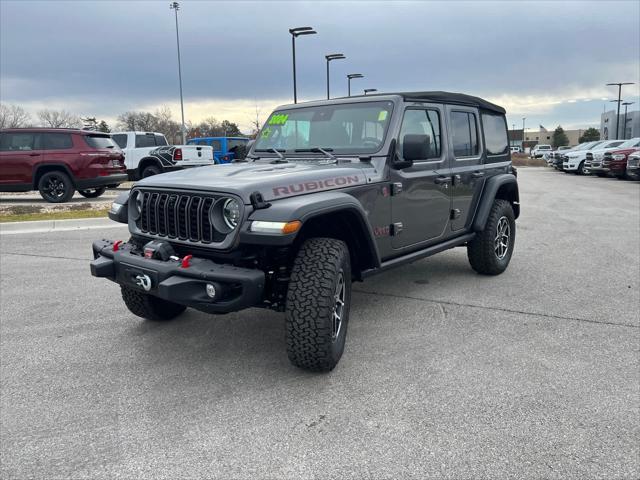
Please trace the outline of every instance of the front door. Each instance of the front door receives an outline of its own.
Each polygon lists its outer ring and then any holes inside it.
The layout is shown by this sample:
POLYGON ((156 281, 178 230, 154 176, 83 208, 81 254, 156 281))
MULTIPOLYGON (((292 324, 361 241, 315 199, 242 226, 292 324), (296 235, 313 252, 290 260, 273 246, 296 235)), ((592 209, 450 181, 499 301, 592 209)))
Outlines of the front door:
POLYGON ((452 187, 450 191, 452 200, 451 221, 451 230, 455 231, 464 228, 468 221, 472 219, 481 192, 485 174, 482 160, 483 148, 480 132, 478 114, 477 109, 455 106, 447 106, 448 114, 451 162, 452 187))
POLYGON ((27 132, 8 132, 0 134, 0 184, 7 186, 12 185, 16 187, 22 186, 26 188, 26 184, 31 184, 33 168, 39 162, 42 157, 42 151, 40 145, 40 135, 27 132))
POLYGON ((448 225, 451 206, 450 194, 451 176, 447 156, 448 148, 443 129, 444 108, 439 105, 426 105, 418 108, 410 107, 405 110, 398 140, 398 155, 402 157, 403 139, 406 134, 428 135, 430 144, 428 157, 414 162, 413 166, 400 170, 391 170, 392 192, 392 245, 394 249, 417 248, 422 244, 436 241, 448 233, 448 225))

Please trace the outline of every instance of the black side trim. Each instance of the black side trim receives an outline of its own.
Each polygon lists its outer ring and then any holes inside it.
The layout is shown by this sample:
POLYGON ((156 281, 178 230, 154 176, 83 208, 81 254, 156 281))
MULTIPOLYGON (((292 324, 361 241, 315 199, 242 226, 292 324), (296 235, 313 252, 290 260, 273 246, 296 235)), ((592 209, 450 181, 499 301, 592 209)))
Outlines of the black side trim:
POLYGON ((515 219, 519 217, 519 194, 516 176, 512 174, 501 174, 488 178, 485 183, 483 191, 472 227, 473 232, 479 232, 483 230, 489 215, 495 199, 501 187, 507 185, 514 190, 513 198, 515 219))
POLYGON ((77 189, 81 190, 105 186, 112 185, 117 185, 121 183, 126 182, 128 178, 127 174, 117 174, 105 176, 96 177, 88 179, 76 179, 75 184, 77 189))
POLYGON ((435 245, 398 257, 392 259, 381 263, 380 267, 375 269, 370 269, 362 271, 362 277, 366 278, 376 274, 384 272, 393 268, 413 262, 418 260, 464 244, 470 241, 475 237, 475 233, 469 233, 464 235, 457 237, 435 245))

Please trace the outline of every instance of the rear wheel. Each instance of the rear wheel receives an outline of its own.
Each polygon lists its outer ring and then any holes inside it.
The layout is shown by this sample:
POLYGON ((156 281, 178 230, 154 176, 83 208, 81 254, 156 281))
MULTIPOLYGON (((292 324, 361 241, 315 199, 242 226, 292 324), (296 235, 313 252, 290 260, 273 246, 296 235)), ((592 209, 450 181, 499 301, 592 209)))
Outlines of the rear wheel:
POLYGON ((52 171, 44 174, 41 178, 38 184, 39 191, 43 199, 51 203, 61 203, 70 201, 74 194, 74 186, 69 177, 66 173, 59 171, 52 171))
POLYGON ((507 200, 496 199, 491 211, 484 230, 478 233, 474 239, 468 244, 467 249, 468 258, 472 268, 478 273, 486 275, 497 275, 503 272, 509 264, 514 248, 516 228, 512 205, 507 200))
POLYGON ((584 175, 584 161, 580 163, 576 172, 579 175, 584 175))
POLYGON ((292 364, 305 370, 324 372, 331 371, 338 363, 344 350, 349 315, 351 292, 351 271, 349 251, 347 246, 343 241, 329 238, 313 238, 304 242, 295 259, 288 290, 285 319, 286 327, 286 340, 288 357, 292 364))
POLYGON ((96 198, 100 196, 106 191, 106 187, 100 187, 98 188, 82 190, 78 190, 79 193, 86 198, 96 198))
POLYGON ((171 320, 181 314, 186 310, 185 306, 172 302, 147 294, 138 291, 129 287, 121 286, 121 293, 125 304, 132 314, 153 321, 166 321, 171 320))
POLYGON ((161 170, 158 166, 154 165, 150 165, 146 167, 142 170, 141 178, 145 178, 162 173, 161 172, 161 170))

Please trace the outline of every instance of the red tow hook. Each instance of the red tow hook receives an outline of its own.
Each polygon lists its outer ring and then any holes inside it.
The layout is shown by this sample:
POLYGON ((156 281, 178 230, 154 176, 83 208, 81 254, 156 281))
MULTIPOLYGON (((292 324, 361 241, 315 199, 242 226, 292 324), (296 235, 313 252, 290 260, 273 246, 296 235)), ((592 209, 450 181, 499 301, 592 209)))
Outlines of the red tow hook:
POLYGON ((119 246, 122 244, 122 240, 117 240, 113 245, 113 251, 116 252, 119 250, 119 246))
POLYGON ((182 259, 181 268, 188 268, 190 265, 190 260, 192 259, 192 255, 187 255, 182 259))

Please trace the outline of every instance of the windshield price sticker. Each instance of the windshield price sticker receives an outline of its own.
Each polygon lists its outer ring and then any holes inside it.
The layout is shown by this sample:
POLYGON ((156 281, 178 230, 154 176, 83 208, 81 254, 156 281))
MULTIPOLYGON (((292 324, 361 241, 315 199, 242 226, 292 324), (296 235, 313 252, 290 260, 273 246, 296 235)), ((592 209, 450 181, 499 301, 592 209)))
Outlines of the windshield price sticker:
POLYGON ((380 110, 378 117, 378 121, 382 122, 382 121, 386 120, 388 112, 386 110, 382 110, 381 112, 380 110))
POLYGON ((268 123, 270 125, 283 125, 287 122, 288 118, 288 114, 277 114, 272 116, 268 123))
POLYGON ((261 135, 261 138, 266 139, 268 139, 271 133, 271 129, 270 128, 266 128, 265 131, 264 129, 261 135))

